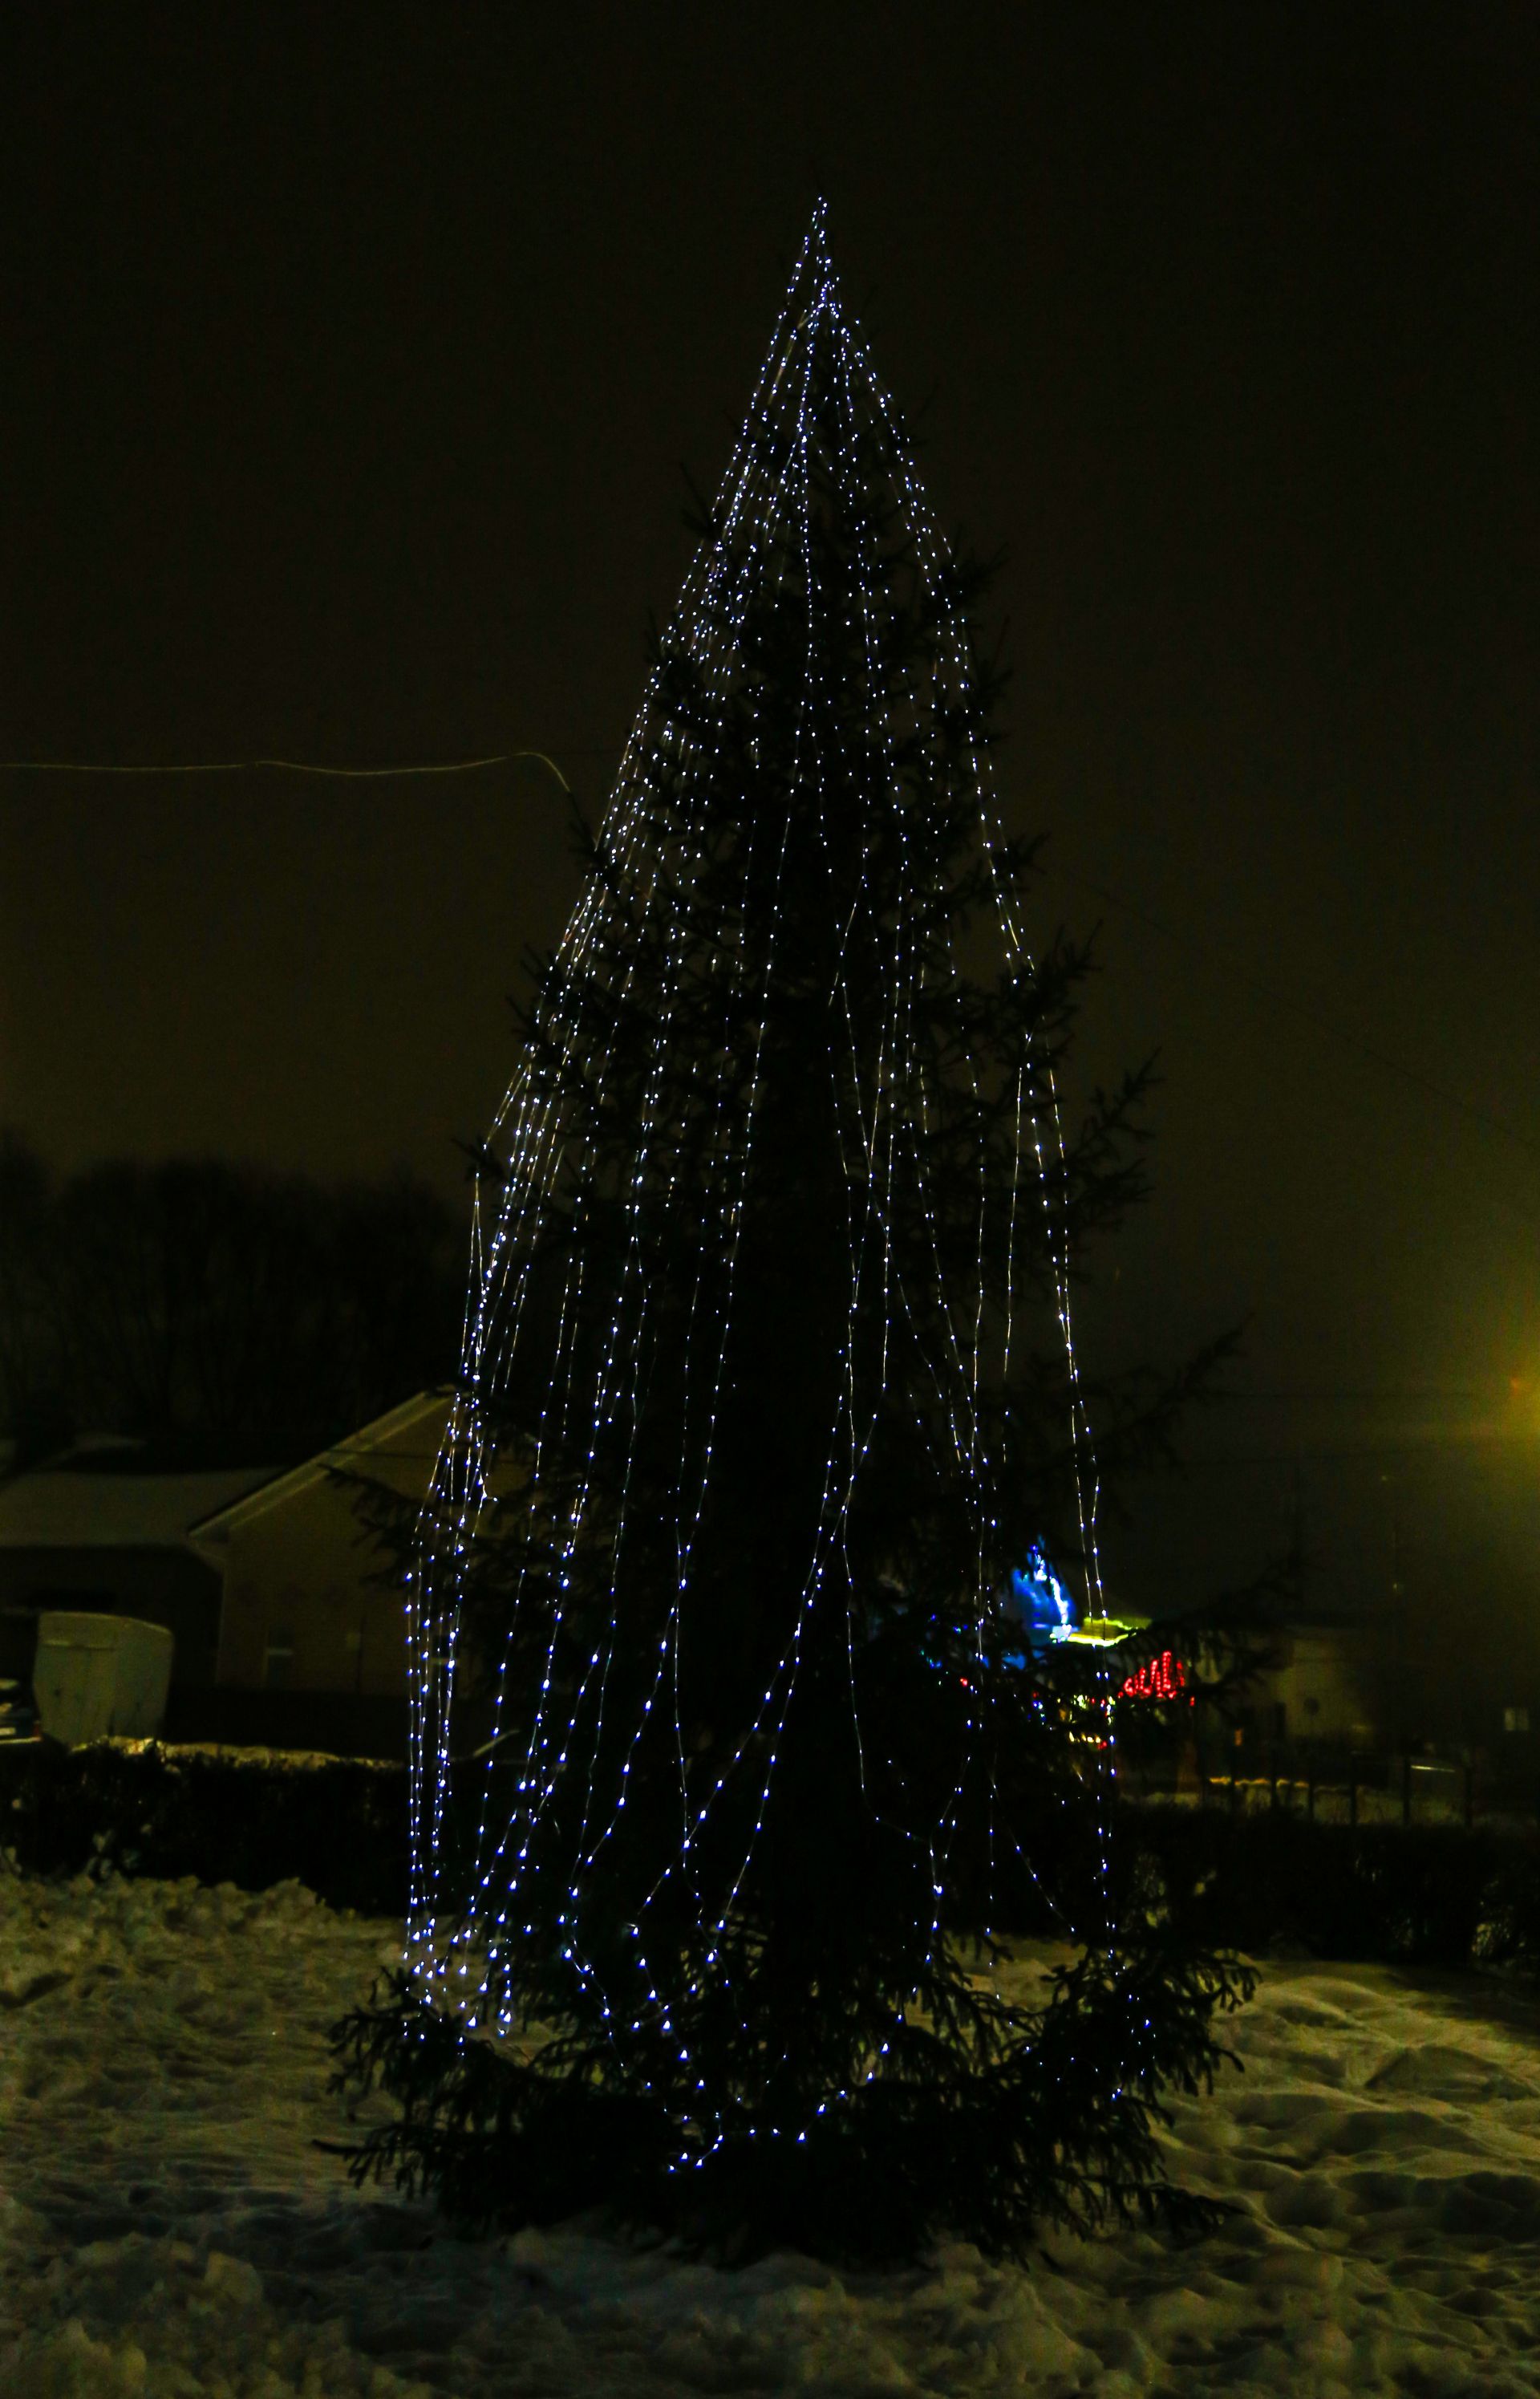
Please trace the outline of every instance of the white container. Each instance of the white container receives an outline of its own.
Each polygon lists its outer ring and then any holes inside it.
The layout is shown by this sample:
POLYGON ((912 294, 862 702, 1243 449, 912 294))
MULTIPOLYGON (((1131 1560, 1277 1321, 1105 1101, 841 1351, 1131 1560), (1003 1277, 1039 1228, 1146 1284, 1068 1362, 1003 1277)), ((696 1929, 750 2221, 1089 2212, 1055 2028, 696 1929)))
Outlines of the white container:
POLYGON ((34 1684, 43 1732, 74 1747, 111 1734, 146 1739, 158 1732, 164 1720, 174 1641, 167 1629, 128 1618, 100 1614, 55 1611, 40 1614, 34 1684))

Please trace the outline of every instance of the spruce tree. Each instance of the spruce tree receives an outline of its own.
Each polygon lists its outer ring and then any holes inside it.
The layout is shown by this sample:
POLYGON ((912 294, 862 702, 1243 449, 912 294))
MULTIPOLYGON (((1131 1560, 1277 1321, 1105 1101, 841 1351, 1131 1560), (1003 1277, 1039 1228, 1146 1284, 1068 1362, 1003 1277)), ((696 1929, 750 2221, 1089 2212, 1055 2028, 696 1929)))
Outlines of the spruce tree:
POLYGON ((1183 2204, 1158 2178, 1152 2127, 1163 2084, 1196 2085, 1219 2055, 1211 2021, 1246 1978, 1149 1919, 1115 1839, 1103 1693, 1069 1671, 1070 1648, 1029 1649, 1006 1601, 1012 1569, 1044 1543, 1096 1603, 1089 1447, 1069 1327, 1070 1261, 1141 1189, 1125 1088, 1068 1138, 1054 1091, 1083 960, 1062 945, 1033 960, 1020 929, 1030 853, 996 834, 989 793, 999 680, 973 634, 980 579, 934 533, 902 432, 842 304, 817 215, 744 427, 674 617, 656 644, 641 711, 563 941, 535 977, 520 1073, 484 1157, 464 1372, 412 1569, 413 1879, 407 1962, 386 1994, 337 2028, 345 2080, 383 2084, 401 2111, 354 2153, 353 2167, 433 2191, 463 2220, 508 2226, 596 2207, 734 2257, 786 2243, 840 2258, 908 2257, 941 2230, 1019 2253, 1035 2223, 1183 2204), (1035 2008, 1006 2003, 987 1971, 1011 1930, 1055 1933, 1072 1947, 1035 2008))

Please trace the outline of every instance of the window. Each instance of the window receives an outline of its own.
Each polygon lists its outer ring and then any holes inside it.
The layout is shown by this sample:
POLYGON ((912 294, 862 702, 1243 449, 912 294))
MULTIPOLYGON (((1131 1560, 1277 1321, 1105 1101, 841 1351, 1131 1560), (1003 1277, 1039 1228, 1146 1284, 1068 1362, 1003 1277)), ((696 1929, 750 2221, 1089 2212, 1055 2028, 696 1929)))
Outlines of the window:
POLYGON ((1530 1712, 1527 1705, 1511 1705, 1503 1708, 1503 1729, 1506 1734, 1527 1734, 1530 1729, 1530 1712))
POLYGON ((288 1628, 269 1627, 264 1647, 263 1672, 263 1687, 269 1689, 283 1689, 290 1686, 294 1653, 292 1633, 288 1628))

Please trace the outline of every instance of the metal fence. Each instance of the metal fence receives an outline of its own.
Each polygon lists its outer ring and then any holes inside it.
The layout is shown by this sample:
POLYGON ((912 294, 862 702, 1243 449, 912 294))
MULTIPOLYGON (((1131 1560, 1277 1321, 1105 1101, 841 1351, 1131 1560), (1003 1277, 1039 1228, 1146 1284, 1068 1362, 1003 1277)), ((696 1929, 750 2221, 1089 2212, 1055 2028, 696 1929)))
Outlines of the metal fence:
POLYGON ((1486 1824, 1526 1831, 1540 1828, 1540 1777, 1529 1770, 1500 1769, 1488 1758, 1395 1752, 1311 1749, 1265 1743, 1219 1755, 1196 1756, 1190 1750, 1182 1759, 1119 1767, 1119 1785, 1128 1798, 1242 1812, 1282 1811, 1314 1821, 1349 1824, 1486 1824))

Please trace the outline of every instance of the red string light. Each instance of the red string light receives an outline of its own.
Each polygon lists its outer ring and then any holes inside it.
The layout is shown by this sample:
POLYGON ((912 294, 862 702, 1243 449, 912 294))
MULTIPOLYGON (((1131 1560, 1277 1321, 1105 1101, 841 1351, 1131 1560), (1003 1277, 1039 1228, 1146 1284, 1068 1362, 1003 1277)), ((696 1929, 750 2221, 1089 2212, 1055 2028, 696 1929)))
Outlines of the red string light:
POLYGON ((1187 1680, 1185 1664, 1168 1648, 1125 1679, 1118 1696, 1124 1698, 1151 1698, 1168 1701, 1181 1696, 1187 1680))

